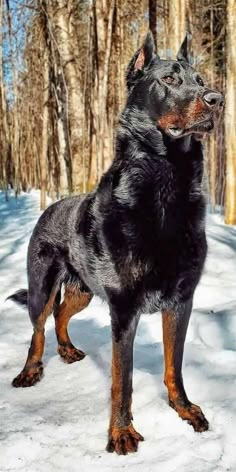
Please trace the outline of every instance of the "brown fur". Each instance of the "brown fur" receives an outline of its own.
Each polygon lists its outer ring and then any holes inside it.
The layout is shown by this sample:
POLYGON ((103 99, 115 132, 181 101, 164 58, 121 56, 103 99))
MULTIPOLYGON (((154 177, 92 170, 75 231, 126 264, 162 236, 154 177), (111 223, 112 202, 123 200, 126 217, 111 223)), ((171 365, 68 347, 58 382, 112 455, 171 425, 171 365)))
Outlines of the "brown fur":
POLYGON ((158 119, 157 123, 162 129, 166 129, 172 126, 180 126, 181 123, 182 125, 182 116, 174 112, 168 114, 164 115, 163 115, 158 119))
POLYGON ((44 350, 45 339, 44 330, 45 323, 47 318, 50 314, 52 312, 56 294, 52 293, 43 311, 39 316, 32 336, 31 343, 28 353, 27 359, 24 367, 20 374, 14 379, 12 383, 14 387, 27 387, 33 385, 40 380, 43 374, 42 358, 44 350))
POLYGON ((163 337, 164 347, 165 367, 165 371, 164 382, 168 389, 169 397, 173 401, 177 400, 178 396, 178 391, 175 380, 174 356, 174 348, 175 334, 172 328, 172 318, 174 314, 170 312, 164 311, 163 314, 163 337))
POLYGON ((138 433, 133 426, 131 422, 130 425, 126 427, 122 427, 120 428, 113 426, 109 432, 109 440, 107 448, 108 452, 112 452, 114 451, 118 454, 125 455, 130 452, 136 452, 138 448, 138 442, 144 440, 143 436, 138 433))
POLYGON ((158 120, 157 124, 161 128, 165 130, 170 127, 173 126, 185 128, 187 126, 189 127, 193 123, 199 120, 200 122, 204 112, 206 111, 206 106, 201 98, 197 98, 191 102, 185 110, 180 114, 175 111, 161 116, 158 120))
MULTIPOLYGON (((70 319, 73 315, 80 311, 88 305, 92 297, 91 293, 84 293, 72 286, 68 286, 65 290, 65 295, 64 300, 57 310, 54 312, 56 328, 56 333, 58 341, 58 352, 65 362, 70 363, 83 359, 86 355, 80 350, 75 348, 71 342, 67 331, 67 327, 70 319)), ((45 341, 44 328, 47 317, 52 313, 56 295, 54 292, 50 298, 43 311, 39 316, 37 320, 36 326, 32 337, 31 344, 25 366, 20 374, 12 382, 13 386, 18 387, 26 387, 31 386, 40 380, 43 374, 43 368, 42 359, 45 341)))
POLYGON ((109 431, 109 439, 107 449, 110 452, 116 451, 119 454, 126 454, 129 452, 134 452, 137 450, 139 441, 143 441, 144 439, 134 428, 131 421, 133 419, 131 410, 132 400, 132 394, 129 399, 129 408, 130 424, 125 427, 120 424, 120 414, 122 407, 122 371, 125 367, 120 353, 118 343, 113 341, 112 368, 112 386, 111 393, 112 407, 109 431))
POLYGON ((65 290, 64 300, 57 311, 54 311, 55 320, 55 324, 56 334, 58 342, 58 352, 65 362, 70 363, 83 359, 86 355, 80 350, 75 348, 71 342, 68 333, 67 328, 69 321, 71 317, 85 308, 89 303, 91 301, 92 295, 91 293, 86 293, 82 292, 77 288, 73 286, 67 286, 65 290))
POLYGON ((182 406, 182 405, 175 402, 169 402, 169 403, 171 407, 177 411, 178 415, 184 420, 186 420, 189 424, 193 426, 194 430, 197 432, 202 432, 206 430, 205 425, 206 420, 199 406, 192 404, 188 406, 182 406))
POLYGON ((181 418, 188 421, 192 425, 195 430, 200 432, 205 430, 205 418, 200 408, 195 405, 190 403, 187 398, 183 387, 182 380, 178 378, 176 374, 175 357, 176 336, 178 335, 175 330, 175 323, 174 319, 176 315, 170 311, 163 311, 163 339, 164 345, 165 371, 164 382, 168 389, 169 401, 170 406, 176 410, 181 418))
POLYGON ((112 429, 112 427, 117 426, 117 420, 118 412, 120 411, 121 403, 121 397, 122 399, 121 392, 122 385, 121 382, 121 376, 122 362, 118 347, 117 346, 115 342, 113 342, 112 361, 112 386, 111 391, 112 409, 110 425, 110 429, 112 429))
POLYGON ((190 103, 185 113, 185 125, 188 123, 192 123, 202 119, 203 115, 206 110, 206 106, 201 98, 198 98, 196 99, 190 103))

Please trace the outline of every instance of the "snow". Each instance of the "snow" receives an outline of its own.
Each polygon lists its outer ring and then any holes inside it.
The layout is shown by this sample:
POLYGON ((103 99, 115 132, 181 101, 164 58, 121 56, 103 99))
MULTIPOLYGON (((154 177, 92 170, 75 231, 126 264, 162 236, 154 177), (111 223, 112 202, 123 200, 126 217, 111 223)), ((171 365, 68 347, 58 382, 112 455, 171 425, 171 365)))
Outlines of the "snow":
POLYGON ((45 376, 36 386, 27 389, 14 389, 10 383, 23 367, 30 341, 32 329, 27 313, 5 298, 19 288, 26 287, 26 255, 29 238, 39 214, 39 193, 35 191, 28 194, 22 194, 16 201, 12 196, 7 204, 4 199, 4 195, 0 193, 1 236, 0 245, 0 284, 1 288, 0 341, 0 471, 48 472, 63 471, 78 472, 99 471, 172 472, 215 472, 236 471, 236 378, 236 227, 225 227, 219 215, 209 215, 207 226, 209 250, 205 271, 196 292, 194 307, 185 347, 184 376, 186 389, 190 399, 201 406, 210 424, 210 431, 201 434, 197 433, 168 406, 166 389, 163 384, 163 356, 161 318, 160 314, 141 317, 135 344, 133 409, 135 427, 145 438, 137 453, 122 457, 105 452, 109 415, 111 342, 109 317, 107 306, 95 297, 87 308, 70 321, 70 332, 73 343, 88 354, 83 361, 69 365, 63 364, 56 352, 56 342, 52 317, 48 320, 46 328, 45 376))

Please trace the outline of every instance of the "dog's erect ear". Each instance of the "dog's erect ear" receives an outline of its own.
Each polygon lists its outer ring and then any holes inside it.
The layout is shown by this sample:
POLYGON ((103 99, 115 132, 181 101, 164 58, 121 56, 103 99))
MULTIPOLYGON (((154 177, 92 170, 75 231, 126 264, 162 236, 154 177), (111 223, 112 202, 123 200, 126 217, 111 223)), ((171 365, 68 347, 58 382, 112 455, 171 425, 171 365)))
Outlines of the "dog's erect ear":
POLYGON ((148 65, 151 61, 155 52, 155 46, 153 36, 151 32, 149 31, 142 46, 139 50, 135 61, 134 66, 134 71, 139 70, 141 70, 148 65))
POLYGON ((180 61, 184 61, 190 64, 191 64, 191 45, 192 35, 189 31, 186 35, 182 44, 177 55, 177 60, 180 61))
POLYGON ((142 46, 134 55, 131 60, 128 66, 126 74, 126 78, 128 89, 135 83, 136 78, 140 77, 140 71, 143 71, 144 68, 148 66, 155 54, 155 46, 153 36, 151 32, 148 33, 142 46))

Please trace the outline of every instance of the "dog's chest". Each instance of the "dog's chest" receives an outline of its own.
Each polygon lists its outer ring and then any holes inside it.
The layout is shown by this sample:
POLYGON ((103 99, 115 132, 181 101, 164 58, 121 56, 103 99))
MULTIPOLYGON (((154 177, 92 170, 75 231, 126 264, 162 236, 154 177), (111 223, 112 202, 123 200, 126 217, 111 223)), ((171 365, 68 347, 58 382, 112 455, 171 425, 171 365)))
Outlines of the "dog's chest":
POLYGON ((135 242, 144 244, 152 250, 154 245, 158 242, 159 246, 173 243, 178 237, 183 240, 185 236, 190 237, 193 229, 197 232, 204 228, 205 200, 202 190, 201 176, 199 176, 199 172, 194 172, 189 176, 182 178, 176 173, 170 172, 163 175, 153 176, 149 179, 145 176, 137 182, 130 176, 125 175, 121 178, 121 182, 115 193, 115 198, 119 208, 118 210, 123 231, 131 243, 135 242))
POLYGON ((147 174, 138 182, 127 177, 123 179, 121 188, 116 191, 119 204, 121 203, 119 222, 124 242, 121 251, 121 275, 125 278, 127 283, 134 284, 141 279, 151 291, 158 289, 165 291, 164 285, 170 287, 176 283, 176 278, 191 266, 195 264, 200 266, 202 262, 201 247, 199 242, 204 237, 205 215, 205 201, 202 194, 201 181, 201 176, 197 168, 197 172, 193 172, 182 180, 178 174, 173 172, 163 172, 157 176, 152 176, 148 181, 147 174), (123 188, 126 181, 125 193, 123 188))

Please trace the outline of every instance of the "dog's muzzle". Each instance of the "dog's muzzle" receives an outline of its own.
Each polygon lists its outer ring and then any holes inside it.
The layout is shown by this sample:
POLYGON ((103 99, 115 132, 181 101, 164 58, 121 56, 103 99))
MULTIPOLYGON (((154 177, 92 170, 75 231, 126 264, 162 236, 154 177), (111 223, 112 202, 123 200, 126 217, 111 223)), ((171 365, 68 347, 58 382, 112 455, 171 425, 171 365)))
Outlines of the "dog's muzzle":
POLYGON ((203 100, 205 104, 209 108, 213 111, 220 111, 223 109, 224 105, 224 99, 221 93, 217 92, 208 92, 203 95, 203 100))

